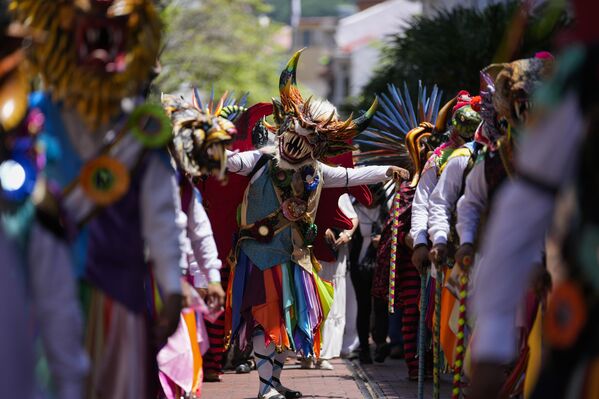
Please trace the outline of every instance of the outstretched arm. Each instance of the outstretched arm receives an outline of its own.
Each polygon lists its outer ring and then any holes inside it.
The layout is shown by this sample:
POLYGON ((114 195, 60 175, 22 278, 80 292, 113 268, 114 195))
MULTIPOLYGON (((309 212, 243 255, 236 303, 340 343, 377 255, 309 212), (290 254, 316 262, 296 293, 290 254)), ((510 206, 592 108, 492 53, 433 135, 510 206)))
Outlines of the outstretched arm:
POLYGON ((233 152, 228 150, 226 151, 227 161, 227 168, 229 172, 239 174, 245 176, 251 173, 251 172, 258 161, 263 154, 260 150, 249 151, 239 152, 233 152))
POLYGON ((388 180, 394 177, 394 174, 400 174, 401 178, 405 179, 409 178, 409 174, 406 170, 393 166, 369 166, 357 168, 332 167, 321 163, 323 178, 324 187, 329 188, 350 187, 364 185, 374 184, 388 180))

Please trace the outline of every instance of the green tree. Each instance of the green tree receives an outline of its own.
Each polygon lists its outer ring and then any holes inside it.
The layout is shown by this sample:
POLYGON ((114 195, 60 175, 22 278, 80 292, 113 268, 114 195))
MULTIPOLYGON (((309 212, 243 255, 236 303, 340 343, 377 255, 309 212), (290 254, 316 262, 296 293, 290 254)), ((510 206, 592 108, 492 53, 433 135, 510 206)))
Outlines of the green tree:
MULTIPOLYGON (((355 5, 356 1, 352 0, 302 0, 301 8, 302 10, 302 16, 306 17, 323 16, 336 16, 338 12, 338 7, 344 5, 355 5)), ((271 17, 277 21, 289 24, 290 20, 290 0, 265 0, 272 6, 271 17)))
POLYGON ((365 87, 360 98, 349 100, 345 107, 360 105, 365 107, 374 94, 385 91, 387 83, 393 83, 401 85, 406 81, 412 92, 420 80, 429 87, 436 83, 444 92, 445 98, 449 98, 463 88, 477 94, 479 87, 479 70, 496 61, 510 61, 505 59, 497 60, 500 48, 507 43, 513 44, 514 51, 510 58, 515 59, 532 56, 538 51, 545 50, 551 51, 556 33, 568 24, 568 18, 563 8, 551 5, 528 16, 523 34, 516 43, 504 39, 517 28, 514 17, 519 10, 521 2, 512 1, 505 4, 493 5, 481 11, 468 8, 456 8, 450 11, 443 11, 433 17, 416 17, 402 34, 395 35, 388 46, 383 51, 380 66, 371 80, 365 87))
POLYGON ((250 92, 250 101, 267 101, 277 93, 278 74, 285 59, 284 53, 275 43, 274 38, 281 26, 271 22, 265 15, 271 8, 261 0, 203 0, 201 1, 171 1, 166 4, 162 12, 163 20, 165 24, 165 47, 161 57, 162 71, 155 83, 159 90, 166 92, 178 91, 183 85, 194 85, 205 91, 209 91, 213 86, 217 95, 227 90, 233 90, 239 95, 245 92, 250 92))

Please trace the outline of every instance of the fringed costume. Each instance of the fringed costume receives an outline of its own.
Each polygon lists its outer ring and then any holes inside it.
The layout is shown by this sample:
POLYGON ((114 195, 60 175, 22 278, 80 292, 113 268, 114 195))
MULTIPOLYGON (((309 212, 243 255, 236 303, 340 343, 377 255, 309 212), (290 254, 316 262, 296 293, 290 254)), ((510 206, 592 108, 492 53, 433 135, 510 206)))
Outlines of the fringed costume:
POLYGON ((280 100, 273 100, 275 126, 264 124, 276 137, 275 152, 255 151, 228 154, 227 166, 230 172, 250 176, 250 181, 240 208, 239 219, 240 229, 236 246, 232 259, 235 264, 229 284, 229 301, 227 308, 231 339, 243 346, 249 341, 253 342, 260 379, 259 398, 300 397, 300 393, 280 385, 280 374, 287 349, 297 351, 308 357, 319 356, 322 324, 328 313, 332 300, 332 286, 318 277, 320 267, 311 250, 317 231, 314 221, 321 191, 325 187, 347 187, 374 183, 388 179, 394 170, 384 166, 355 169, 328 166, 318 161, 322 157, 335 155, 352 149, 344 142, 355 136, 366 127, 374 111, 376 104, 363 116, 354 120, 340 121, 334 107, 324 100, 303 100, 296 86, 296 69, 300 51, 291 59, 280 78, 280 100))

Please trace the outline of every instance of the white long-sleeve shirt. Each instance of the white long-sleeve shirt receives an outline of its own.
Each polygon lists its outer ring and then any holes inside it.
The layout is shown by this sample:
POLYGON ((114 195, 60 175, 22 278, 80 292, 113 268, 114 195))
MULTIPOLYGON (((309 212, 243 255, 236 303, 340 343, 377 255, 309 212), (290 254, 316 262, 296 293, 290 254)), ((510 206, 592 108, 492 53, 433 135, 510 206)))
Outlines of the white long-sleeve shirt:
MULTIPOLYGON (((148 159, 141 183, 140 202, 142 235, 152 262, 154 274, 158 283, 165 295, 181 292, 181 270, 187 267, 186 255, 184 251, 186 236, 186 219, 181 217, 181 207, 178 186, 173 169, 157 153, 150 153, 148 159)), ((61 114, 71 145, 83 161, 93 158, 104 145, 105 133, 109 129, 105 127, 96 132, 90 132, 77 113, 65 108, 61 114)), ((116 156, 123 164, 132 166, 140 153, 140 144, 132 135, 128 135, 111 150, 111 155, 116 156)), ((75 216, 75 220, 92 205, 81 193, 76 193, 65 200, 65 207, 70 214, 75 216)))
MULTIPOLYGON (((528 183, 516 179, 499 190, 489 222, 482 251, 483 258, 479 265, 479 272, 471 301, 471 307, 477 320, 475 336, 473 343, 473 359, 508 363, 516 354, 516 332, 514 326, 517 308, 530 284, 530 279, 535 269, 534 260, 538 255, 538 248, 542 246, 545 234, 551 223, 555 202, 554 196, 528 183)), ((584 126, 577 97, 574 93, 570 93, 561 105, 550 114, 524 138, 517 160, 517 166, 519 171, 556 187, 572 181, 584 126)))
POLYGON ((435 165, 429 168, 422 174, 417 186, 413 200, 412 207, 412 214, 410 234, 413 240, 414 246, 428 243, 428 232, 427 234, 429 217, 429 200, 430 196, 438 182, 438 177, 437 166, 435 165))
POLYGON ((70 251, 67 243, 35 223, 32 228, 28 248, 28 272, 32 305, 50 368, 58 399, 77 399, 83 397, 83 385, 89 366, 89 361, 83 346, 84 335, 83 330, 83 315, 80 307, 70 251))
POLYGON ((476 163, 469 174, 466 179, 464 194, 459 200, 457 206, 457 218, 456 229, 460 239, 460 244, 470 243, 474 243, 478 230, 481 215, 484 211, 488 204, 487 182, 485 176, 485 160, 476 163))
POLYGON ((204 208, 197 195, 192 195, 190 201, 187 218, 187 234, 189 241, 189 246, 187 251, 189 268, 194 280, 194 287, 203 288, 209 283, 221 282, 220 273, 222 263, 218 257, 218 253, 209 219, 204 208))
MULTIPOLYGON (((386 174, 390 166, 369 166, 357 168, 332 167, 322 163, 319 163, 322 173, 323 183, 323 187, 335 188, 373 184, 390 179, 386 174)), ((227 151, 227 167, 229 171, 237 174, 246 175, 250 174, 257 162, 264 153, 258 150, 235 153, 227 151)), ((256 179, 263 173, 265 166, 254 175, 253 179, 256 179)))
POLYGON ((449 234, 452 215, 462 190, 463 178, 464 173, 467 168, 470 156, 457 156, 452 158, 448 161, 438 182, 430 196, 429 203, 429 219, 428 224, 429 228, 428 232, 433 244, 443 244, 447 243, 447 238, 449 234))

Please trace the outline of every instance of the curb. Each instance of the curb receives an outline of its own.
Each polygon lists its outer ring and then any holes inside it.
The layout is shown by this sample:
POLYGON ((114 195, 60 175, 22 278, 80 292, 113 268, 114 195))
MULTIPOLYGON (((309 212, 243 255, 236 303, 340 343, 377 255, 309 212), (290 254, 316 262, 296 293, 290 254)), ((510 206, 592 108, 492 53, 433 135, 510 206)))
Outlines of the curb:
POLYGON ((351 373, 362 394, 365 399, 373 399, 386 398, 383 392, 377 384, 373 381, 371 381, 364 369, 361 366, 357 360, 352 361, 347 359, 343 359, 344 363, 351 373))

